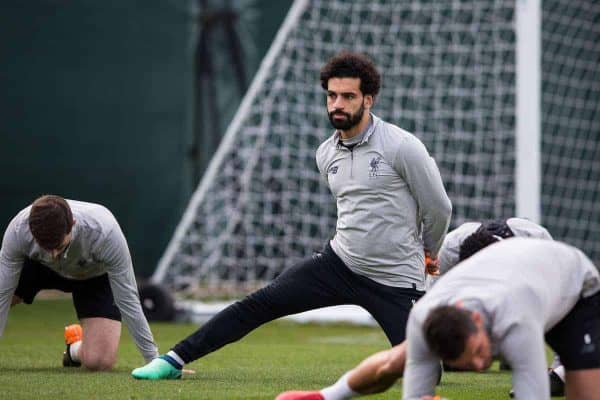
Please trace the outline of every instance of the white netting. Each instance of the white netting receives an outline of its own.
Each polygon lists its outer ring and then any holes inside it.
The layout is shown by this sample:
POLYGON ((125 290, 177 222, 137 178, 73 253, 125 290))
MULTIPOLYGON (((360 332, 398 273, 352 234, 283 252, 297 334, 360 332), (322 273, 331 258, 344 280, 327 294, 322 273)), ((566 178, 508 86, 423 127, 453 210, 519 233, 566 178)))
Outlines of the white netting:
MULTIPOLYGON (((245 107, 241 108, 218 159, 196 195, 180 228, 155 277, 177 289, 271 280, 285 268, 322 247, 335 229, 335 201, 317 172, 314 159, 316 147, 333 132, 327 120, 323 92, 318 83, 319 70, 327 59, 342 49, 364 52, 372 57, 383 73, 383 86, 374 108, 376 115, 414 133, 421 138, 438 163, 454 208, 453 227, 467 220, 514 215, 515 109, 515 0, 427 1, 368 0, 343 1, 327 0, 301 1, 294 5, 300 13, 288 16, 286 36, 274 45, 275 56, 265 62, 245 107)), ((558 145, 546 139, 543 144, 558 167, 577 165, 584 149, 591 158, 593 184, 581 176, 587 187, 594 186, 588 198, 590 221, 579 221, 575 230, 598 233, 598 212, 591 207, 598 194, 597 118, 590 118, 599 105, 595 99, 595 108, 583 116, 571 120, 563 128, 561 114, 556 114, 558 131, 584 125, 590 140, 574 139, 572 146, 578 153, 553 155, 546 147, 563 148, 567 139, 557 134, 558 145)), ((559 64, 572 67, 574 73, 568 78, 556 78, 559 82, 578 86, 579 61, 575 49, 559 64)), ((581 48, 595 51, 588 62, 598 62, 598 40, 581 39, 581 48)), ((552 230, 555 225, 570 229, 571 220, 553 219, 552 213, 544 212, 552 230)), ((548 34, 544 38, 568 47, 572 37, 548 34)), ((592 75, 588 84, 594 97, 598 97, 598 80, 592 75)), ((573 183, 554 180, 562 190, 573 183)), ((572 104, 575 110, 588 110, 577 101, 572 104)), ((549 104, 563 98, 548 101, 544 96, 545 115, 549 104)), ((564 16, 561 22, 578 24, 564 16)), ((597 32, 597 23, 590 30, 597 32)))
POLYGON ((596 262, 600 261, 600 1, 545 0, 542 4, 542 169, 542 209, 543 221, 555 237, 581 248, 596 262))

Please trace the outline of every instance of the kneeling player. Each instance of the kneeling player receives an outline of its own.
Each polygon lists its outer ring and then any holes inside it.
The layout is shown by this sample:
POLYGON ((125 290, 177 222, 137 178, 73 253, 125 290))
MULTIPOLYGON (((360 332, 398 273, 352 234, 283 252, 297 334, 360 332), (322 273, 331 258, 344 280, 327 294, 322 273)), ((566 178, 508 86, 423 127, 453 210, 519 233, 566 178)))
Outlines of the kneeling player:
POLYGON ((69 200, 57 196, 47 195, 39 198, 30 206, 21 211, 10 223, 5 233, 0 252, 0 336, 4 330, 10 305, 21 303, 31 304, 37 293, 42 289, 55 289, 72 294, 77 315, 82 325, 72 325, 66 328, 65 335, 67 346, 63 359, 63 366, 83 366, 91 370, 110 370, 116 361, 117 350, 121 331, 121 315, 125 321, 144 359, 148 361, 158 356, 158 351, 140 304, 131 258, 125 238, 115 218, 105 207, 95 204, 69 200), (86 337, 82 341, 82 327, 86 337))

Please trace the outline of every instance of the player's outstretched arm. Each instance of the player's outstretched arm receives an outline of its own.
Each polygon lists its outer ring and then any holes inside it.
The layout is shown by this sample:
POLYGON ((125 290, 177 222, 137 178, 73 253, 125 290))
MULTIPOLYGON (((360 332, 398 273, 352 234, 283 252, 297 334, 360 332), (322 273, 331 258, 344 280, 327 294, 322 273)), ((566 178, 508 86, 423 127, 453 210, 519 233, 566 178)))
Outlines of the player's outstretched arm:
POLYGON ((318 391, 292 391, 281 393, 275 400, 343 400, 366 395, 383 392, 390 388, 396 380, 402 377, 406 356, 406 341, 389 350, 378 352, 368 357, 364 360, 356 367, 345 374, 333 385, 318 391))
POLYGON ((349 385, 354 391, 364 395, 378 393, 385 391, 391 387, 397 379, 401 378, 403 373, 406 359, 406 342, 403 342, 389 350, 376 353, 363 360, 355 369, 351 370, 348 376, 348 381, 349 385))

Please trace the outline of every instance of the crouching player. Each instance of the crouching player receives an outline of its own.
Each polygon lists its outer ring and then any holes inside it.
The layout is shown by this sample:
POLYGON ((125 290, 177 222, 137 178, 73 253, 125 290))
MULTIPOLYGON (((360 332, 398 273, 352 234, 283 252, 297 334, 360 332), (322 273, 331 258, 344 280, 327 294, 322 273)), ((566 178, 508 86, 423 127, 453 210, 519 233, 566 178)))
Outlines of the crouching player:
MULTIPOLYGON (((529 220, 521 218, 514 217, 504 220, 500 219, 480 222, 466 222, 461 225, 447 234, 445 238, 438 257, 439 269, 437 277, 446 273, 460 261, 464 260, 483 248, 497 241, 513 237, 525 237, 552 240, 552 237, 544 227, 529 220)), ((435 273, 432 277, 436 278, 435 273)), ((431 283, 427 286, 431 287, 431 283)))
MULTIPOLYGON (((355 368, 345 374, 333 385, 318 391, 291 391, 282 393, 277 399, 281 400, 343 400, 364 395, 382 392, 391 387, 396 380, 402 377, 404 371, 406 358, 406 341, 388 350, 379 352, 367 358, 355 368)), ((467 222, 447 234, 439 253, 438 262, 434 270, 429 270, 436 275, 428 277, 428 286, 431 287, 439 277, 447 272, 460 262, 487 246, 500 240, 515 237, 526 237, 551 240, 551 236, 545 228, 531 221, 520 218, 510 218, 506 220, 498 220, 479 222, 467 222)))
POLYGON ((565 367, 566 393, 567 399, 598 399, 600 392, 597 385, 600 378, 600 274, 592 262, 578 249, 559 242, 520 238, 499 242, 468 259, 438 282, 415 306, 411 312, 407 329, 407 360, 403 383, 403 399, 427 399, 434 395, 435 376, 440 360, 459 369, 481 371, 489 367, 494 356, 500 355, 512 366, 514 391, 517 399, 541 399, 550 397, 549 383, 545 370, 546 361, 544 339, 560 357, 565 367))
POLYGON ((82 366, 91 370, 109 370, 115 364, 121 329, 121 315, 145 361, 149 361, 158 356, 158 351, 140 304, 131 258, 125 238, 116 220, 109 210, 100 205, 63 199, 57 196, 47 195, 39 198, 13 218, 5 232, 0 253, 0 336, 4 330, 10 306, 23 302, 30 305, 40 289, 55 289, 72 294, 74 306, 81 325, 72 325, 66 328, 65 335, 67 346, 63 359, 63 366, 82 366))
MULTIPOLYGON (((551 236, 545 228, 527 219, 513 217, 506 220, 496 220, 481 222, 467 222, 455 229, 447 235, 439 254, 438 265, 438 274, 428 275, 427 280, 427 288, 431 287, 439 277, 455 266, 458 262, 469 257, 481 249, 497 241, 513 237, 525 237, 552 240, 551 236)), ((558 356, 555 354, 549 373, 552 396, 564 396, 564 369, 558 356)), ((510 367, 502 360, 500 368, 510 367)))

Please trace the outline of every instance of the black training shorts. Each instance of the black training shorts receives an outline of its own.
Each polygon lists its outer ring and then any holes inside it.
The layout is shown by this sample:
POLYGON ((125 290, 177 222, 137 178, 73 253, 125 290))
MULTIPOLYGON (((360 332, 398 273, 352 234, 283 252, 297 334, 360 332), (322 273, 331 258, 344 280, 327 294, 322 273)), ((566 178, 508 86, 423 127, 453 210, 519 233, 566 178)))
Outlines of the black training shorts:
POLYGON ((31 304, 39 291, 43 289, 54 289, 72 294, 74 305, 78 319, 96 317, 100 317, 120 321, 122 316, 115 304, 107 274, 84 280, 69 279, 61 276, 49 268, 36 261, 25 259, 18 284, 14 294, 18 296, 27 304, 31 304))
POLYGON ((580 299, 566 316, 545 335, 546 341, 559 356, 566 370, 576 370, 600 368, 600 292, 592 296, 580 299))

